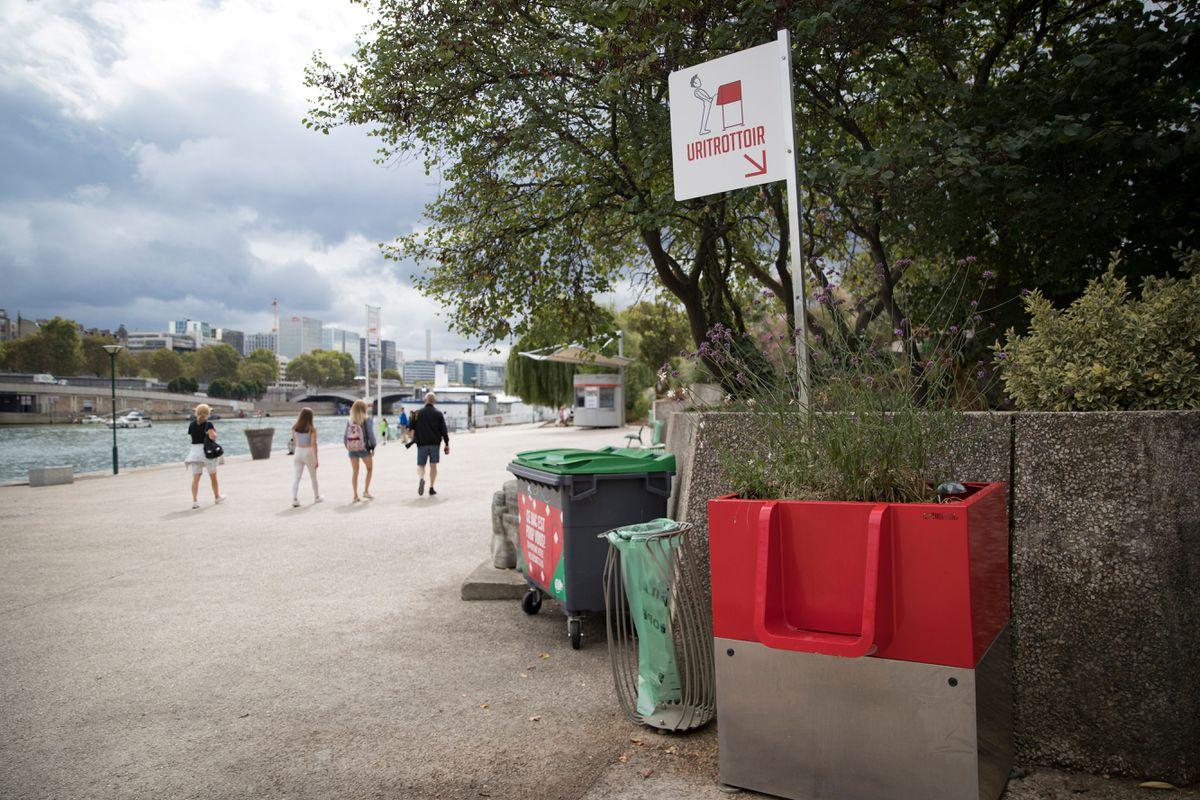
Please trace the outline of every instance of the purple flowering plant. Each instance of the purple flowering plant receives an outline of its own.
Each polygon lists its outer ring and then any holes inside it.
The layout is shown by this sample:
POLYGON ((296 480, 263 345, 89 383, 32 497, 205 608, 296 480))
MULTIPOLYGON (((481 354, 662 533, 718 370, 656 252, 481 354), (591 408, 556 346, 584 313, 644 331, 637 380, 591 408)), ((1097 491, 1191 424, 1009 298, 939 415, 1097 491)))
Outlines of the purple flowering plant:
POLYGON ((803 381, 797 362, 797 343, 786 319, 765 316, 759 323, 770 335, 763 339, 751 332, 742 343, 730 329, 716 325, 693 354, 732 378, 730 393, 714 404, 693 403, 698 407, 752 414, 753 448, 727 454, 722 461, 735 490, 748 497, 884 502, 937 501, 932 488, 945 480, 965 478, 955 470, 959 454, 969 450, 975 437, 965 425, 964 411, 979 408, 992 378, 967 364, 962 353, 983 323, 976 319, 978 299, 966 306, 962 292, 973 291, 982 296, 992 278, 977 280, 963 268, 959 286, 946 288, 966 313, 952 324, 902 319, 894 325, 880 321, 863 337, 855 336, 849 312, 828 302, 829 291, 813 293, 810 308, 816 330, 806 337, 809 376, 803 381))

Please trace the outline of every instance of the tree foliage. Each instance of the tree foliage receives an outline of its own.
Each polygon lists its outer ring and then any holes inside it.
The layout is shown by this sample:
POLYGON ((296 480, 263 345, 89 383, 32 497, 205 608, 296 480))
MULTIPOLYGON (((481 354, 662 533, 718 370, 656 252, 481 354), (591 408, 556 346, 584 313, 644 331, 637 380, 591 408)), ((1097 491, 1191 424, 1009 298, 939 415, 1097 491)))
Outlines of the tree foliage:
POLYGON ((259 399, 265 393, 266 385, 253 381, 231 381, 224 378, 218 378, 210 382, 207 393, 209 397, 242 400, 259 399))
POLYGON ((191 378, 184 376, 179 376, 169 381, 166 388, 169 392, 185 394, 193 394, 198 390, 199 386, 198 382, 191 378))
MULTIPOLYGON (((807 0, 783 5, 707 0, 685 4, 646 4, 643 0, 464 3, 459 0, 380 0, 375 21, 349 66, 338 67, 316 58, 307 78, 319 94, 306 124, 323 131, 340 124, 369 125, 387 159, 418 153, 444 176, 444 190, 427 211, 432 228, 398 240, 388 252, 427 267, 418 285, 448 303, 452 327, 489 343, 528 333, 535 312, 571 330, 592 325, 591 297, 630 271, 650 275, 683 305, 695 344, 717 322, 743 335, 747 285, 764 290, 794 319, 783 197, 779 184, 677 203, 672 194, 666 81, 671 71, 772 39, 780 27, 792 31, 798 153, 806 199, 806 252, 832 270, 810 270, 811 291, 829 290, 841 266, 863 257, 870 267, 848 303, 849 334, 864 335, 878 317, 894 329, 907 317, 897 287, 922 276, 908 271, 912 256, 954 260, 972 254, 998 275, 998 300, 1037 285, 1052 297, 1071 298, 1118 244, 1127 255, 1122 269, 1136 275, 1170 271, 1168 243, 1195 241, 1197 226, 1197 8, 1194 3, 1072 0, 930 3, 909 0, 807 0)), ((818 315, 810 332, 823 335, 818 315)))
POLYGON ((638 302, 617 313, 617 323, 625 335, 626 352, 635 357, 655 373, 664 365, 678 363, 681 352, 690 348, 691 339, 686 316, 678 304, 660 300, 638 302))
POLYGON ((289 362, 286 369, 287 379, 300 381, 308 385, 326 387, 337 387, 354 385, 356 365, 350 354, 331 351, 318 350, 302 354, 289 362))
MULTIPOLYGON (((4 368, 15 372, 48 373, 59 376, 68 376, 77 374, 83 366, 83 355, 77 323, 57 316, 41 326, 38 331, 6 343, 4 350, 4 368)), ((102 374, 108 374, 107 357, 105 353, 105 366, 102 374)))
POLYGON ((173 350, 165 349, 154 350, 144 354, 139 359, 142 365, 156 379, 169 382, 183 375, 183 361, 180 355, 173 350))
POLYGON ((253 351, 246 355, 242 364, 261 364, 269 370, 270 377, 267 382, 268 385, 278 380, 279 372, 279 363, 276 355, 270 350, 261 348, 253 351))
POLYGON ((201 348, 183 357, 185 373, 203 383, 219 378, 231 381, 236 378, 241 356, 233 347, 227 344, 218 344, 201 348))
POLYGON ((1115 257, 1106 273, 1090 282, 1084 294, 1064 309, 1058 309, 1039 291, 1033 291, 1025 300, 1030 319, 1029 332, 1019 335, 1012 329, 994 346, 1005 389, 1020 409, 1063 411, 1200 409, 1200 253, 1194 250, 1181 255, 1180 262, 1187 276, 1181 279, 1148 277, 1143 282, 1139 298, 1132 295, 1125 279, 1116 274, 1121 260, 1115 257))

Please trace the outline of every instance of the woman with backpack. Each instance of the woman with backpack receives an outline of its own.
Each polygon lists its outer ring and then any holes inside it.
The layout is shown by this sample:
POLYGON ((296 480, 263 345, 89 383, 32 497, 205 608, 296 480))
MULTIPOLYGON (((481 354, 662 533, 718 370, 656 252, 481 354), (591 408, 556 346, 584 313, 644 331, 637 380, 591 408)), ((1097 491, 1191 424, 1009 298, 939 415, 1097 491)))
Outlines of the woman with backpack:
POLYGON ((311 408, 306 407, 301 410, 295 424, 292 427, 292 438, 295 444, 293 492, 293 507, 300 507, 298 495, 300 482, 305 468, 309 472, 315 503, 320 503, 323 499, 319 493, 316 471, 319 465, 317 437, 317 433, 311 408))
POLYGON ((191 488, 193 499, 192 509, 197 509, 201 506, 198 501, 198 489, 202 473, 207 469, 210 479, 215 503, 219 504, 227 498, 219 493, 217 473, 218 460, 224 451, 216 442, 217 436, 215 426, 209 419, 212 410, 209 405, 201 403, 194 409, 194 419, 189 425, 190 448, 185 458, 185 465, 189 468, 192 477, 191 488))
POLYGON ((376 446, 376 440, 373 427, 368 417, 368 406, 364 400, 360 399, 353 403, 345 430, 343 440, 348 451, 352 466, 352 485, 354 492, 353 502, 359 502, 358 485, 359 464, 360 460, 366 465, 366 471, 363 498, 370 500, 374 498, 369 492, 373 469, 373 452, 376 446))

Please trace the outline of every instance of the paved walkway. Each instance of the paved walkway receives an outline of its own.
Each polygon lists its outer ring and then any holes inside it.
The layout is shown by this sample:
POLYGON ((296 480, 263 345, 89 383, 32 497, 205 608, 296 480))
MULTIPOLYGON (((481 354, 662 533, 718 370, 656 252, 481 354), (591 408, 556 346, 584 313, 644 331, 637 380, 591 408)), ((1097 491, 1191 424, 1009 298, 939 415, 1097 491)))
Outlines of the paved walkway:
MULTIPOLYGON (((416 497, 413 452, 394 444, 379 450, 374 502, 350 505, 349 466, 340 445, 327 446, 320 472, 327 503, 290 508, 290 459, 230 462, 220 474, 229 502, 191 511, 187 476, 181 467, 151 469, 55 487, 0 490, 0 798, 564 798, 715 798, 715 740, 711 730, 691 737, 665 737, 634 729, 620 715, 612 699, 602 628, 592 626, 584 651, 570 651, 562 617, 550 603, 538 617, 525 617, 514 602, 461 602, 459 583, 488 553, 491 493, 506 479, 504 464, 521 448, 620 444, 620 432, 517 428, 455 436, 437 498, 416 497)), ((1057 795, 1010 792, 1011 800, 1057 795)))

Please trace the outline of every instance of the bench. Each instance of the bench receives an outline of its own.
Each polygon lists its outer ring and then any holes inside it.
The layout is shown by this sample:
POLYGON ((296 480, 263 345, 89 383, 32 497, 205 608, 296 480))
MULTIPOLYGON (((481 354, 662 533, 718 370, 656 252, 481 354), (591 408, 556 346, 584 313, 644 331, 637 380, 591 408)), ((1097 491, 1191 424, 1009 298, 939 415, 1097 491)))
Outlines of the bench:
POLYGON ((68 484, 74 483, 73 465, 60 466, 37 467, 28 469, 28 479, 30 487, 68 484))

